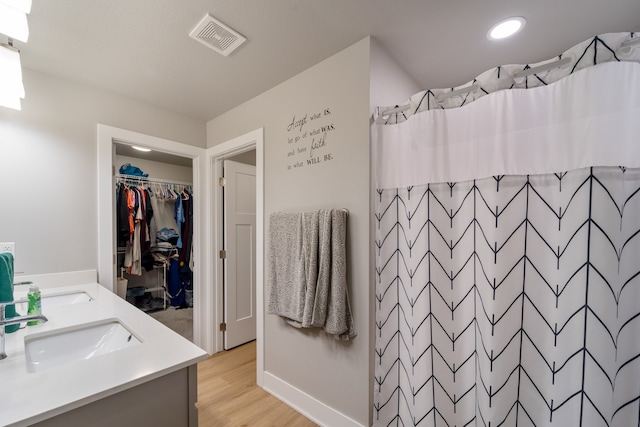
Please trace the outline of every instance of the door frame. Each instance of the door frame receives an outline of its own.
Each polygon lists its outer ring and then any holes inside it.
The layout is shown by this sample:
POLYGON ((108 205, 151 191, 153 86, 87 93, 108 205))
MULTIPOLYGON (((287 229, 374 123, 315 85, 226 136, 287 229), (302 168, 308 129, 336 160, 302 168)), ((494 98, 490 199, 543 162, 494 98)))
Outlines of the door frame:
POLYGON ((264 283, 263 279, 264 267, 264 129, 260 128, 207 149, 206 154, 206 182, 211 187, 207 192, 210 196, 209 210, 206 234, 211 254, 208 274, 212 279, 214 291, 215 325, 213 337, 215 352, 223 351, 224 345, 223 334, 218 326, 224 321, 223 312, 224 301, 223 296, 224 284, 222 274, 222 261, 218 254, 223 248, 222 201, 222 189, 218 184, 218 177, 222 176, 222 162, 227 158, 255 149, 256 153, 256 372, 256 381, 259 386, 263 387, 264 367, 264 331, 263 327, 264 315, 264 283))
POLYGON ((210 338, 213 334, 213 324, 209 321, 213 307, 209 302, 210 286, 206 286, 210 281, 207 276, 207 268, 203 267, 207 259, 206 249, 208 245, 205 239, 201 239, 208 198, 203 190, 206 185, 203 165, 206 149, 102 124, 98 124, 97 128, 98 220, 98 283, 115 293, 116 263, 116 251, 114 187, 113 183, 115 150, 115 143, 141 146, 162 152, 192 159, 193 193, 197 206, 193 213, 193 236, 194 266, 193 270, 194 288, 194 310, 193 314, 194 336, 194 343, 209 353, 215 352, 210 338))

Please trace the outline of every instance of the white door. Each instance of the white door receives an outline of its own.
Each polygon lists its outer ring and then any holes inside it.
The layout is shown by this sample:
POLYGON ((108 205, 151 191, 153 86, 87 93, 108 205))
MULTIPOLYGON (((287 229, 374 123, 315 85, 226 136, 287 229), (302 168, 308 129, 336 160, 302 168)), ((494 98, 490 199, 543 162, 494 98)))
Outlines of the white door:
POLYGON ((229 349, 256 339, 256 253, 255 249, 256 235, 256 189, 255 166, 248 165, 232 161, 224 160, 224 166, 225 184, 223 193, 224 203, 224 245, 226 252, 226 258, 224 264, 224 315, 226 326, 226 332, 224 336, 224 348, 229 349))

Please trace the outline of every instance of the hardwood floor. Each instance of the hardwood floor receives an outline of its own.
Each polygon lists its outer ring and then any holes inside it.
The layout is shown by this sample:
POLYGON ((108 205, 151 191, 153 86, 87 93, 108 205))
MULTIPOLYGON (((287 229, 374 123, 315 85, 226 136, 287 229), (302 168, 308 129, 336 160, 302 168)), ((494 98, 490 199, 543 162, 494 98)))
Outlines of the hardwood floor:
POLYGON ((263 427, 283 427, 290 426, 300 427, 315 426, 317 425, 256 385, 256 345, 254 341, 231 350, 212 355, 206 360, 198 364, 198 401, 196 405, 198 409, 200 427, 250 426, 263 427))

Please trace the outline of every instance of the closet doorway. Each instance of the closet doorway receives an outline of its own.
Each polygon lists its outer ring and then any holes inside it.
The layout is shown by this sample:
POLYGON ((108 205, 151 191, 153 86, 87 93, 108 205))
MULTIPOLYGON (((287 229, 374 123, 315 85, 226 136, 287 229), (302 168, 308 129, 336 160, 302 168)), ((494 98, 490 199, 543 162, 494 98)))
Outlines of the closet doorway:
POLYGON ((117 294, 193 343, 193 281, 192 232, 194 203, 192 159, 129 145, 118 141, 115 145, 114 165, 116 186, 116 242, 117 294), (139 214, 137 235, 131 229, 127 216, 127 205, 126 194, 135 195, 135 208, 139 214))
POLYGON ((208 195, 203 191, 204 179, 204 161, 206 149, 106 125, 97 124, 98 156, 97 169, 98 183, 98 282, 104 287, 116 293, 118 273, 117 268, 117 253, 115 199, 115 176, 118 172, 115 167, 116 144, 133 145, 149 148, 157 152, 190 159, 192 167, 193 196, 195 200, 193 214, 193 257, 194 261, 193 274, 193 342, 210 353, 216 352, 212 337, 215 332, 212 322, 205 320, 213 316, 214 305, 211 300, 211 286, 207 285, 209 279, 208 268, 204 260, 210 257, 204 236, 207 228, 204 219, 209 201, 208 195))

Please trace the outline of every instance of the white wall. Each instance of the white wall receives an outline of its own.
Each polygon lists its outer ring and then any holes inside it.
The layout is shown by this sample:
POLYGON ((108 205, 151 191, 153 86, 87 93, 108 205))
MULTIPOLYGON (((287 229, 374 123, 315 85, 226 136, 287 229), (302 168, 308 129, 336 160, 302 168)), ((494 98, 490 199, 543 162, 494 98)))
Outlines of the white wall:
POLYGON ((201 147, 205 146, 206 123, 123 97, 70 82, 29 70, 23 70, 26 95, 21 112, 0 107, 0 193, 4 199, 0 213, 0 241, 16 241, 17 258, 15 265, 16 272, 35 274, 97 269, 97 147, 96 136, 97 122, 201 147))
POLYGON ((210 147, 264 126, 265 165, 265 242, 268 246, 268 218, 275 210, 292 212, 323 208, 347 208, 350 212, 348 222, 348 277, 353 314, 359 335, 350 342, 337 341, 321 331, 295 329, 276 316, 267 314, 264 320, 265 371, 275 378, 300 390, 323 404, 362 425, 369 425, 371 411, 369 394, 372 384, 368 363, 372 349, 369 333, 371 303, 368 249, 369 221, 369 39, 367 38, 242 105, 209 122, 207 126, 207 146, 210 147), (324 124, 335 128, 327 133, 326 146, 315 149, 315 154, 321 159, 320 163, 308 165, 311 136, 303 137, 305 131, 309 132, 324 124), (294 116, 300 120, 306 113, 309 118, 301 133, 298 128, 287 131, 294 116), (305 147, 307 152, 288 156, 291 150, 305 147), (295 161, 302 161, 304 167, 288 169, 295 161), (311 122, 310 116, 319 112, 320 117, 311 122), (287 141, 300 136, 298 143, 287 141), (331 155, 332 159, 324 161, 326 155, 331 155))
POLYGON ((187 183, 192 183, 193 179, 193 168, 154 161, 139 158, 127 157, 129 156, 116 155, 114 159, 115 173, 119 174, 119 169, 123 164, 128 163, 139 168, 145 173, 149 174, 149 178, 166 180, 187 183))
POLYGON ((371 61, 370 72, 371 76, 370 109, 370 114, 373 114, 375 107, 381 106, 385 107, 397 105, 402 105, 413 95, 423 90, 419 85, 390 55, 376 40, 372 38, 371 47, 371 61))

